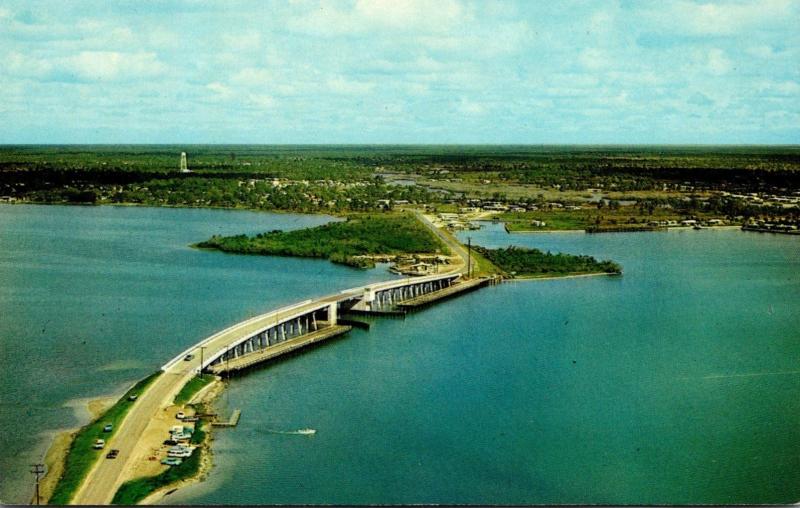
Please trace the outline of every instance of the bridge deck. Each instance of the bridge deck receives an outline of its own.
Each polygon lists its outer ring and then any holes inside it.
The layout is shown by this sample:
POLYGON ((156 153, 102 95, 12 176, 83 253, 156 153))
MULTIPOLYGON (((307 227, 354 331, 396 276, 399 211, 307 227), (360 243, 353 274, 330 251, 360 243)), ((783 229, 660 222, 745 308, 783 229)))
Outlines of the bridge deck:
POLYGON ((345 333, 351 330, 353 326, 330 325, 310 333, 299 336, 269 347, 211 366, 210 369, 214 374, 220 374, 244 369, 311 344, 325 340, 345 333))
POLYGON ((451 297, 457 294, 477 288, 491 283, 492 279, 484 279, 483 278, 459 282, 449 287, 406 300, 397 304, 398 309, 410 310, 428 305, 436 301, 451 297))

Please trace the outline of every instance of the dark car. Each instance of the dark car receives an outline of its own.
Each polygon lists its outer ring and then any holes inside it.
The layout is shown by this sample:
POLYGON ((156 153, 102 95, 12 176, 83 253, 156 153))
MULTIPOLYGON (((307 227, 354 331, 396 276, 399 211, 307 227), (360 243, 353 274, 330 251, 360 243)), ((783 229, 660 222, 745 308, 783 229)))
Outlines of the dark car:
POLYGON ((119 450, 117 449, 111 449, 106 456, 106 458, 110 459, 114 459, 118 456, 119 452, 119 450))
POLYGON ((184 361, 189 361, 193 359, 194 357, 194 355, 192 354, 188 354, 184 357, 184 361))
POLYGON ((173 446, 178 444, 178 442, 172 439, 168 439, 163 442, 164 446, 165 445, 173 446))

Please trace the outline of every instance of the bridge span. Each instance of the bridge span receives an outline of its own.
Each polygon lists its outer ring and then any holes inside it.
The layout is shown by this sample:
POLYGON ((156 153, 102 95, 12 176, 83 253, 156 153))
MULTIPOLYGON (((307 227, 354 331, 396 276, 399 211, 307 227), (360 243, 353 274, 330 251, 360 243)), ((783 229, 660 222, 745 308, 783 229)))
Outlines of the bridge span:
POLYGON ((159 425, 154 417, 172 405, 175 397, 184 385, 201 371, 220 373, 225 371, 226 366, 245 367, 345 332, 351 328, 338 324, 338 314, 349 311, 361 313, 380 312, 426 295, 430 298, 437 292, 449 295, 460 286, 467 290, 474 285, 461 282, 461 273, 455 272, 418 277, 397 279, 345 290, 337 293, 296 303, 246 320, 221 331, 186 349, 161 367, 163 373, 139 397, 107 444, 108 448, 120 449, 117 460, 98 460, 93 467, 72 499, 71 504, 95 505, 110 504, 113 496, 123 482, 129 479, 134 464, 147 460, 150 451, 139 443, 159 425), (192 353, 189 361, 184 360, 192 353))
POLYGON ((202 354, 198 356, 197 369, 219 372, 225 369, 220 364, 302 337, 310 333, 320 331, 338 325, 338 315, 343 312, 356 311, 360 313, 379 312, 393 307, 404 301, 443 290, 457 284, 461 276, 458 272, 417 277, 397 279, 345 290, 338 293, 304 301, 257 316, 226 329, 185 350, 161 367, 165 371, 183 362, 186 357, 202 348, 202 354))

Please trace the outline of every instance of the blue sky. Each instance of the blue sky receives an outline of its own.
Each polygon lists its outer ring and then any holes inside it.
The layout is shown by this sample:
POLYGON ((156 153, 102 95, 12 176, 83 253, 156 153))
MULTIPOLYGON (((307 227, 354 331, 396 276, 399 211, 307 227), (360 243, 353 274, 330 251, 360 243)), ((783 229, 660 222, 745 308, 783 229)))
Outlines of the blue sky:
POLYGON ((518 1, 404 0, 306 1, 31 1, 1 0, 0 5, 0 143, 710 143, 800 143, 800 0, 739 1, 518 1))

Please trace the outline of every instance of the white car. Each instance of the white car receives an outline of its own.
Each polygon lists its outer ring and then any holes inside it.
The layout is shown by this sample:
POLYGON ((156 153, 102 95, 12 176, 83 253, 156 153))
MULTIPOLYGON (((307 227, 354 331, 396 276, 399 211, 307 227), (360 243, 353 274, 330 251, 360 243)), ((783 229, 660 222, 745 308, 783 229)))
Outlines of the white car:
POLYGON ((96 440, 93 445, 93 448, 96 449, 100 449, 104 448, 105 442, 105 440, 103 439, 96 439, 96 440))
POLYGON ((186 416, 184 412, 182 411, 178 411, 176 415, 176 418, 182 420, 186 416))
POLYGON ((187 458, 191 456, 192 454, 192 450, 190 449, 183 449, 181 450, 172 450, 168 451, 167 455, 168 457, 183 458, 187 458))

